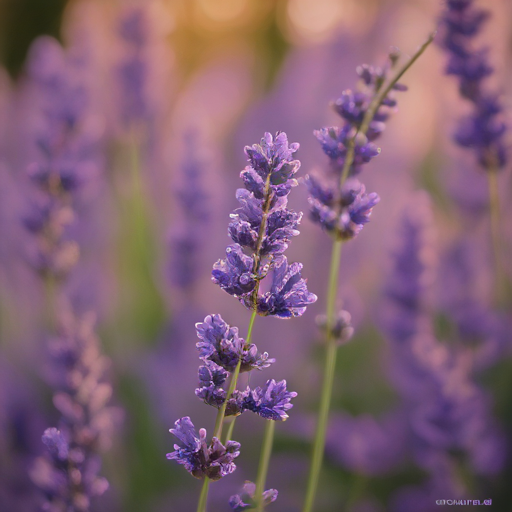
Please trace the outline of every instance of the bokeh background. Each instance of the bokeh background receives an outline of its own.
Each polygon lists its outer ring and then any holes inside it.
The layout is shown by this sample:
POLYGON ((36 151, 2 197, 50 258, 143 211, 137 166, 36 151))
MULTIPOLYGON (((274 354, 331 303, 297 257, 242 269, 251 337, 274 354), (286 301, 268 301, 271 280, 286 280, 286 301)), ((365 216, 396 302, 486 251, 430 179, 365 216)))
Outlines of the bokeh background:
MULTIPOLYGON (((245 163, 244 146, 258 142, 264 132, 286 131, 291 141, 300 143, 301 175, 328 164, 312 130, 340 123, 329 104, 357 82, 356 67, 362 63, 383 64, 391 45, 410 56, 435 27, 443 5, 436 0, 173 0, 118 1, 2 0, 0 7, 0 305, 0 511, 35 511, 41 495, 28 476, 34 460, 44 451, 40 434, 58 421, 48 382, 46 340, 50 333, 45 317, 48 300, 42 281, 30 266, 31 239, 22 222, 31 201, 26 171, 39 155, 35 137, 42 113, 36 76, 54 61, 43 59, 62 44, 73 76, 87 92, 86 125, 96 147, 66 235, 80 245, 80 259, 61 288, 77 312, 94 312, 103 352, 112 360, 108 373, 114 391, 112 401, 124 411, 124 419, 102 464, 111 488, 93 503, 92 511, 195 511, 200 484, 166 456, 174 442, 168 430, 180 416, 191 416, 194 424, 212 430, 216 412, 195 398, 198 363, 194 323, 215 312, 245 333, 250 313, 210 281, 211 265, 225 254, 229 214, 237 205, 235 195, 245 163), (138 48, 123 35, 123 24, 134 11, 142 18, 147 37, 138 48), (187 210, 191 191, 201 196, 201 212, 187 210)), ((402 80, 410 89, 399 95, 399 106, 379 144, 383 151, 360 177, 368 189, 382 198, 361 235, 344 248, 339 286, 344 308, 352 313, 356 336, 340 350, 333 401, 332 425, 318 502, 318 512, 436 511, 435 499, 493 499, 492 511, 510 512, 512 417, 511 304, 496 306, 489 227, 487 181, 471 153, 453 145, 451 135, 468 106, 459 98, 453 77, 445 76, 446 56, 433 44, 402 80), (476 469, 449 443, 432 442, 432 458, 442 458, 438 465, 418 463, 411 406, 427 399, 419 393, 407 397, 400 382, 401 361, 388 331, 389 290, 396 272, 393 258, 405 242, 404 218, 422 229, 420 259, 425 268, 426 316, 441 354, 456 354, 462 381, 454 383, 486 402, 478 417, 486 426, 473 436, 469 450, 482 448, 487 462, 476 469), (465 340, 450 309, 454 296, 471 299, 481 331, 465 340)), ((303 317, 288 321, 258 317, 253 340, 278 360, 272 368, 252 377, 251 385, 283 377, 299 393, 287 423, 279 425, 268 481, 281 495, 269 509, 283 512, 300 510, 307 473, 309 448, 321 379, 322 344, 314 318, 324 310, 331 240, 304 216, 300 236, 292 241, 288 258, 303 263, 309 289, 320 297, 303 317)), ((493 13, 481 38, 496 69, 488 84, 502 94, 505 108, 512 104, 512 4, 506 0, 479 2, 493 13)), ((234 437, 243 444, 237 472, 211 487, 211 511, 228 510, 227 499, 256 474, 263 421, 247 414, 238 420, 234 437)), ((500 174, 502 246, 506 270, 510 273, 510 167, 500 174)), ((308 211, 306 187, 299 186, 289 196, 293 210, 308 211)))

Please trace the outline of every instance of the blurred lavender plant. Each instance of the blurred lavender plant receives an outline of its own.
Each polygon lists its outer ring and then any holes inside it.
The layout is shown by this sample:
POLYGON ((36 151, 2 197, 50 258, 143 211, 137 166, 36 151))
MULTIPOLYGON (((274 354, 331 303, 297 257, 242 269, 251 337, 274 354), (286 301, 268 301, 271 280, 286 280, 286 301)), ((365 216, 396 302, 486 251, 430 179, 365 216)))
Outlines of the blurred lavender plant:
POLYGON ((47 497, 42 509, 56 512, 89 510, 91 497, 102 495, 109 486, 105 479, 97 477, 102 462, 98 454, 110 444, 113 429, 120 415, 119 410, 106 406, 113 389, 102 379, 109 362, 100 354, 99 343, 93 331, 94 320, 91 316, 78 319, 70 312, 58 309, 55 301, 53 284, 63 281, 79 257, 78 243, 66 239, 65 229, 73 219, 74 202, 85 182, 98 172, 97 134, 88 126, 88 95, 83 78, 83 64, 71 51, 65 52, 57 42, 45 37, 34 43, 29 64, 29 75, 32 81, 41 115, 36 141, 39 159, 29 167, 29 176, 37 188, 33 204, 33 211, 23 220, 27 230, 35 236, 35 256, 31 261, 32 266, 40 273, 46 285, 49 322, 59 335, 50 341, 48 348, 52 361, 52 386, 56 391, 52 400, 62 416, 58 428, 45 429, 42 439, 49 452, 36 460, 30 476, 47 497))
POLYGON ((354 176, 361 172, 363 165, 371 161, 380 151, 373 143, 382 133, 391 110, 396 106, 396 101, 391 94, 392 90, 405 91, 407 87, 397 82, 424 51, 434 38, 432 34, 407 63, 397 69, 400 53, 393 49, 385 66, 381 68, 365 65, 358 67, 357 72, 361 80, 362 88, 356 92, 345 90, 333 106, 344 122, 342 127, 328 127, 314 132, 329 160, 330 173, 322 178, 315 175, 306 176, 305 182, 309 192, 310 219, 334 238, 331 260, 325 318, 321 318, 317 321, 326 328, 326 351, 322 390, 308 482, 303 512, 311 512, 314 505, 323 458, 338 346, 349 339, 353 331, 350 325, 350 314, 345 311, 336 312, 341 251, 343 242, 354 238, 368 221, 373 208, 380 200, 376 193, 366 194, 365 188, 354 176))
MULTIPOLYGON (((302 215, 287 209, 287 197, 292 187, 298 185, 294 177, 301 163, 291 157, 298 148, 298 144, 289 145, 286 133, 278 132, 274 138, 267 132, 259 144, 244 148, 250 164, 240 173, 246 189, 238 189, 237 194, 241 207, 232 214, 228 232, 235 244, 226 249, 226 259, 217 261, 212 272, 212 280, 228 293, 236 297, 252 313, 246 339, 239 338, 237 327, 231 327, 218 315, 207 316, 203 323, 196 324, 197 334, 201 341, 197 345, 203 363, 199 370, 200 387, 195 390, 197 396, 218 409, 211 445, 205 444, 206 431, 201 429, 198 437, 188 416, 179 420, 172 432, 179 440, 174 451, 166 456, 183 464, 194 476, 205 479, 197 510, 202 512, 206 510, 209 482, 232 472, 236 468, 232 461, 239 453, 239 444, 228 440, 234 428, 234 417, 231 421, 224 446, 220 441, 225 416, 237 416, 246 410, 251 410, 267 420, 258 477, 250 498, 259 511, 278 495, 273 490, 263 492, 272 448, 275 421, 282 421, 288 418, 287 412, 293 405, 289 402, 297 394, 286 390, 286 381, 268 380, 264 387, 240 391, 236 389, 239 372, 265 368, 275 361, 265 353, 261 354, 251 341, 253 325, 257 314, 288 318, 302 315, 308 305, 316 301, 316 296, 307 290, 306 282, 301 276, 302 265, 298 263, 289 264, 283 253, 287 248, 291 237, 299 234, 297 228, 302 215), (269 292, 259 294, 260 282, 273 273, 269 292), (227 391, 223 389, 230 373, 230 379, 227 391)), ((230 500, 233 507, 255 508, 238 496, 230 500)))
POLYGON ((206 161, 202 154, 199 137, 196 132, 189 132, 184 136, 185 148, 185 155, 181 164, 182 176, 181 184, 177 189, 176 195, 181 211, 181 224, 172 231, 170 238, 170 250, 171 248, 169 271, 172 284, 183 292, 191 292, 199 274, 198 263, 201 242, 208 229, 210 218, 209 196, 204 187, 204 174, 206 161))
POLYGON ((393 364, 390 373, 404 400, 409 422, 412 455, 416 463, 430 474, 430 479, 425 488, 416 493, 425 500, 417 506, 427 507, 433 495, 425 490, 437 482, 436 475, 442 471, 449 476, 438 490, 449 489, 453 496, 463 497, 463 492, 475 492, 459 477, 466 472, 481 475, 492 475, 499 471, 504 461, 503 436, 492 415, 491 401, 484 391, 471 380, 471 369, 467 359, 446 344, 441 344, 435 339, 432 327, 432 309, 430 293, 434 277, 434 253, 432 247, 432 215, 428 198, 418 195, 402 215, 401 228, 402 241, 394 256, 393 269, 389 276, 386 292, 388 300, 385 308, 384 327, 392 346, 393 364))
POLYGON ((475 48, 474 40, 479 34, 483 25, 490 15, 489 11, 477 8, 472 0, 446 0, 446 6, 440 21, 442 32, 440 43, 450 57, 445 72, 458 78, 460 95, 472 104, 473 112, 460 121, 454 139, 459 146, 471 149, 475 152, 478 163, 486 172, 488 181, 492 248, 494 257, 497 297, 500 301, 510 294, 508 278, 503 271, 499 195, 497 174, 507 164, 507 150, 504 138, 507 132, 507 126, 503 118, 503 110, 498 93, 486 89, 484 81, 494 71, 488 60, 488 48, 475 48))
POLYGON ((66 238, 66 229, 74 219, 73 200, 87 182, 98 173, 98 157, 97 134, 88 122, 88 96, 83 81, 83 63, 72 52, 66 53, 57 41, 44 37, 35 41, 31 49, 28 71, 40 113, 34 139, 38 159, 28 167, 28 176, 34 186, 30 198, 30 210, 23 219, 24 226, 33 237, 33 243, 29 250, 29 263, 47 280, 63 279, 78 260, 79 249, 77 243, 66 238))
POLYGON ((62 415, 58 427, 47 428, 41 438, 48 450, 47 454, 37 459, 31 471, 31 477, 44 493, 46 500, 43 510, 55 512, 73 511, 82 512, 90 510, 91 499, 104 493, 108 487, 108 480, 98 475, 101 465, 100 453, 111 446, 113 434, 121 419, 121 410, 107 405, 112 395, 112 386, 104 380, 104 375, 110 364, 108 359, 101 354, 98 340, 94 332, 95 318, 91 314, 80 319, 68 315, 62 322, 59 335, 51 340, 49 347, 51 359, 51 379, 54 390, 53 403, 62 415))
POLYGON ((480 32, 483 25, 490 15, 490 11, 477 8, 473 0, 446 0, 446 7, 440 20, 442 31, 440 43, 450 57, 445 72, 458 78, 460 95, 473 104, 474 112, 461 120, 457 131, 454 136, 454 141, 462 147, 471 148, 475 151, 479 165, 489 171, 503 168, 507 161, 504 139, 507 127, 503 119, 503 109, 498 94, 487 90, 482 82, 494 72, 489 62, 487 48, 475 48, 473 42, 480 32))

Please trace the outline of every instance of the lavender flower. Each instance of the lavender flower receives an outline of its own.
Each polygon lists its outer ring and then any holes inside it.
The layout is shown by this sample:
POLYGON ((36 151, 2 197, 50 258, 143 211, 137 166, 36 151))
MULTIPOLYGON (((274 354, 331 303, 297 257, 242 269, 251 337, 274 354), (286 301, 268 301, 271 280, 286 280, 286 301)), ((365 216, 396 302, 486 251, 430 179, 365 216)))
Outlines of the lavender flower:
POLYGON ((234 441, 228 441, 225 447, 215 436, 212 441, 209 447, 206 442, 206 430, 201 428, 198 435, 194 426, 189 417, 184 417, 174 423, 176 428, 169 431, 178 438, 178 443, 174 445, 175 451, 166 455, 169 460, 175 460, 180 464, 184 465, 187 471, 192 474, 195 478, 202 479, 206 477, 215 481, 235 471, 236 466, 233 460, 239 456, 239 452, 240 444, 234 441))
POLYGON ((288 418, 287 411, 294 406, 290 403, 291 399, 297 396, 297 392, 289 392, 286 388, 286 381, 284 380, 277 382, 273 379, 267 381, 263 389, 259 386, 252 391, 246 407, 266 419, 277 421, 284 421, 288 418))
MULTIPOLYGON (((257 504, 254 498, 256 490, 256 485, 250 481, 246 481, 240 494, 231 496, 229 500, 229 505, 234 512, 241 512, 247 510, 256 509, 257 504)), ((278 495, 278 491, 274 489, 270 489, 263 492, 263 506, 265 507, 276 500, 278 495)))
MULTIPOLYGON (((229 374, 234 372, 240 361, 239 372, 246 372, 256 369, 261 370, 270 366, 276 360, 269 357, 268 353, 259 354, 255 344, 247 345, 243 339, 238 336, 238 328, 229 326, 219 315, 208 315, 203 322, 196 324, 197 336, 201 341, 195 344, 200 353, 200 357, 204 363, 199 369, 199 386, 195 391, 196 396, 201 399, 207 404, 220 409, 227 399, 227 393, 223 388, 229 374)), ((245 391, 234 390, 227 402, 225 416, 237 416, 246 410, 250 410, 267 419, 282 420, 287 418, 285 411, 292 407, 290 401, 297 393, 286 391, 286 380, 278 383, 272 380, 267 382, 265 389, 258 388, 251 390, 248 386, 245 391)))
POLYGON ((473 104, 473 113, 461 120, 454 139, 461 147, 474 148, 479 165, 486 170, 504 168, 507 159, 504 137, 507 127, 503 120, 503 109, 497 94, 486 90, 484 80, 494 72, 489 62, 487 48, 474 49, 473 41, 478 35, 484 23, 489 17, 489 12, 475 7, 473 0, 447 0, 445 10, 440 21, 443 30, 440 43, 450 56, 445 72, 458 77, 460 94, 473 104))
POLYGON ((97 151, 97 134, 88 126, 88 93, 83 81, 83 64, 70 51, 66 53, 57 42, 49 38, 40 38, 33 45, 30 56, 29 75, 40 112, 37 127, 34 134, 37 160, 31 163, 28 169, 28 176, 34 186, 32 191, 30 209, 23 220, 26 229, 33 237, 33 244, 29 256, 31 265, 44 276, 64 277, 78 260, 78 247, 76 243, 66 239, 66 231, 74 218, 72 206, 73 200, 83 187, 97 172, 99 163, 97 151))
POLYGON ((369 222, 372 209, 380 200, 379 196, 375 193, 366 194, 364 186, 354 179, 349 180, 338 190, 321 184, 318 177, 307 175, 305 181, 310 194, 308 201, 310 205, 310 218, 336 239, 347 240, 355 237, 362 229, 364 225, 369 222))
POLYGON ((242 359, 240 372, 245 372, 254 369, 261 369, 266 368, 276 361, 270 358, 267 352, 260 354, 254 344, 247 346, 244 340, 238 336, 238 328, 229 326, 219 315, 208 315, 205 319, 203 323, 196 324, 197 336, 201 341, 196 344, 196 346, 200 352, 200 358, 212 361, 229 372, 233 372, 241 356, 242 359))
POLYGON ((255 310, 262 315, 272 315, 282 319, 302 315, 308 305, 316 301, 316 296, 307 290, 306 281, 301 278, 300 271, 302 266, 296 263, 288 266, 286 257, 281 254, 287 249, 291 237, 299 235, 298 226, 303 215, 287 209, 287 196, 297 182, 294 176, 300 166, 300 161, 292 160, 293 154, 298 150, 299 144, 289 144, 285 132, 278 132, 275 139, 267 132, 259 145, 246 146, 245 151, 250 163, 241 174, 242 179, 246 188, 238 190, 236 195, 241 207, 232 214, 228 232, 235 244, 228 247, 226 251, 226 258, 215 263, 212 273, 212 280, 228 293, 236 297, 249 309, 255 310), (260 281, 265 278, 270 271, 274 272, 272 291, 262 296, 258 295, 260 281))
POLYGON ((80 319, 69 316, 62 325, 60 336, 53 339, 50 345, 50 353, 52 357, 52 376, 56 390, 53 399, 54 404, 61 414, 59 428, 49 428, 45 430, 42 439, 48 450, 47 456, 37 459, 31 471, 32 480, 41 488, 46 498, 45 510, 58 511, 69 509, 88 512, 92 498, 102 495, 108 488, 108 481, 98 475, 102 464, 99 454, 110 446, 114 431, 120 420, 120 412, 117 408, 107 405, 112 393, 112 387, 102 378, 109 364, 108 360, 100 353, 98 340, 93 331, 94 320, 91 316, 80 319))

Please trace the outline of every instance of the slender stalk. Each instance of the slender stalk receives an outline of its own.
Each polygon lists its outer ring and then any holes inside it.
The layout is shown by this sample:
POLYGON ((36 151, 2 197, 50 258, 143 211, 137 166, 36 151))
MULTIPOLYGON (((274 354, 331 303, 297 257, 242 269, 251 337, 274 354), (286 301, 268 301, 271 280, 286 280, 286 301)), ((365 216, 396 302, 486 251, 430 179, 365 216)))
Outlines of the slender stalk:
POLYGON ((228 423, 228 427, 225 433, 224 444, 228 443, 226 442, 232 439, 234 427, 235 425, 235 417, 233 417, 228 423))
POLYGON ((205 477, 201 491, 198 504, 197 511, 198 512, 206 512, 206 509, 208 493, 210 480, 208 477, 205 477))
MULTIPOLYGON (((315 435, 310 469, 303 512, 312 512, 317 490, 323 459, 327 426, 336 364, 337 346, 336 341, 332 336, 332 329, 334 322, 342 244, 342 240, 335 240, 333 245, 330 268, 327 300, 326 351, 321 398, 315 435)), ((339 188, 341 188, 347 179, 354 161, 356 143, 356 139, 359 134, 366 135, 372 121, 384 98, 389 94, 393 87, 404 74, 424 52, 434 39, 435 33, 432 33, 407 62, 402 65, 385 86, 381 86, 373 98, 360 126, 355 134, 349 141, 347 145, 347 151, 340 177, 339 188)))
POLYGON ((264 509, 263 496, 268 469, 270 459, 273 445, 275 426, 275 420, 266 420, 266 424, 262 448, 258 470, 255 495, 257 504, 256 509, 257 512, 263 512, 264 509))
POLYGON ((336 240, 333 245, 332 255, 330 268, 328 292, 327 297, 327 326, 326 353, 320 404, 317 424, 313 447, 311 463, 303 512, 311 512, 314 502, 317 490, 323 459, 327 426, 335 371, 337 350, 336 340, 332 336, 332 328, 334 321, 335 306, 336 304, 340 262, 342 245, 342 240, 336 240))

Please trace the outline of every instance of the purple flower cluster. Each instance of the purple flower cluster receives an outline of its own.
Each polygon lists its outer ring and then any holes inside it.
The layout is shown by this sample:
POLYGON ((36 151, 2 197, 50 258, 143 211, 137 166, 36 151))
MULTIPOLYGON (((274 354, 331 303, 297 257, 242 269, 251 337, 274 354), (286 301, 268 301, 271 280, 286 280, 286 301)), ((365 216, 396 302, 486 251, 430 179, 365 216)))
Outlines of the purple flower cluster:
POLYGON ((44 493, 46 501, 44 510, 59 512, 66 510, 89 511, 91 499, 104 493, 108 487, 108 482, 98 475, 101 465, 99 453, 108 448, 111 443, 114 431, 119 423, 121 414, 119 409, 107 405, 112 394, 112 386, 104 380, 104 374, 110 363, 101 353, 98 340, 93 330, 95 320, 91 317, 86 317, 80 320, 70 317, 62 327, 62 332, 50 343, 50 352, 52 359, 51 374, 56 390, 52 401, 61 414, 59 427, 46 429, 42 439, 48 450, 47 454, 36 460, 31 472, 32 479, 44 493))
POLYGON ((178 439, 178 443, 174 445, 175 451, 166 455, 169 460, 175 460, 180 464, 184 465, 187 471, 192 474, 195 478, 202 479, 206 477, 215 481, 235 471, 236 466, 233 460, 239 455, 240 444, 234 441, 227 441, 226 447, 214 436, 209 446, 206 441, 206 430, 201 428, 198 435, 194 426, 189 417, 185 417, 175 422, 176 428, 169 431, 178 439))
POLYGON ((354 178, 349 180, 339 189, 339 193, 332 187, 321 182, 319 178, 309 175, 305 179, 310 196, 308 200, 310 205, 310 218, 336 239, 347 240, 355 237, 362 229, 365 224, 369 222, 373 207, 381 200, 376 193, 366 194, 364 185, 354 178))
MULTIPOLYGON (((398 58, 396 54, 391 54, 389 64, 382 68, 365 65, 356 68, 362 84, 361 90, 354 92, 350 90, 344 91, 339 99, 335 101, 333 106, 344 122, 342 127, 326 127, 314 132, 330 162, 331 176, 323 178, 313 175, 306 176, 305 182, 309 192, 310 218, 336 239, 343 240, 354 238, 368 221, 373 208, 380 200, 376 193, 367 194, 364 186, 353 177, 361 172, 363 166, 379 154, 380 150, 373 142, 382 134, 391 111, 396 107, 396 100, 389 94, 383 97, 375 110, 372 105, 388 78, 388 73, 398 58), (373 112, 371 119, 366 119, 368 112, 373 112)), ((391 89, 401 91, 407 90, 405 86, 395 83, 391 89)))
POLYGON ((35 135, 37 158, 28 168, 28 176, 34 186, 29 210, 23 219, 24 226, 33 237, 33 244, 29 251, 30 264, 43 276, 64 277, 77 262, 79 250, 76 242, 66 239, 65 231, 74 218, 73 199, 83 186, 97 171, 97 137, 87 123, 88 94, 80 75, 81 62, 70 53, 66 53, 57 42, 49 38, 40 38, 32 46, 29 67, 29 74, 40 113, 35 135))
MULTIPOLYGON (((199 369, 199 377, 200 387, 195 390, 196 395, 209 405, 220 408, 226 399, 227 394, 223 387, 230 373, 234 372, 240 360, 240 372, 246 372, 255 369, 261 370, 270 366, 276 360, 270 358, 266 352, 262 354, 258 352, 257 347, 253 344, 247 345, 243 339, 238 336, 238 328, 229 326, 219 315, 211 315, 206 317, 204 322, 196 324, 197 334, 200 340, 197 345, 203 363, 199 369)), ((286 411, 292 407, 291 401, 297 394, 286 390, 286 381, 277 382, 272 379, 267 381, 263 388, 259 386, 252 390, 249 386, 243 391, 235 390, 228 400, 225 416, 236 416, 248 409, 266 419, 271 419, 275 421, 285 421, 288 417, 286 411)))
POLYGON ((250 163, 240 174, 246 189, 238 189, 236 196, 241 206, 231 216, 228 232, 234 243, 226 248, 226 258, 216 262, 212 272, 212 280, 228 293, 236 297, 248 308, 264 316, 270 315, 282 318, 301 316, 308 305, 314 303, 318 297, 308 291, 305 280, 301 276, 302 265, 298 263, 289 264, 283 253, 288 247, 291 238, 299 234, 298 228, 302 215, 286 208, 288 193, 298 183, 294 177, 300 166, 300 161, 291 159, 299 147, 298 143, 289 145, 286 133, 280 132, 274 137, 267 132, 259 144, 245 147, 245 151, 250 163), (262 295, 258 293, 260 283, 272 270, 273 274, 270 291, 262 295))
POLYGON ((504 137, 507 127, 503 120, 503 109, 498 95, 485 89, 483 81, 494 72, 488 58, 487 48, 474 48, 473 40, 477 37, 484 23, 489 17, 489 12, 475 7, 473 0, 446 0, 446 8, 441 19, 442 36, 439 42, 449 55, 449 59, 446 69, 447 73, 458 77, 460 94, 473 104, 473 113, 461 120, 454 138, 459 146, 471 148, 475 151, 479 164, 485 169, 497 169, 505 166, 507 159, 504 137))
MULTIPOLYGON (((243 339, 238 336, 238 328, 229 326, 219 315, 208 315, 203 322, 196 325, 197 335, 200 340, 196 345, 199 351, 202 364, 199 369, 199 386, 194 393, 207 404, 220 409, 227 399, 225 416, 237 416, 248 409, 264 418, 276 421, 285 421, 288 417, 287 412, 292 406, 291 401, 298 393, 286 391, 286 381, 277 382, 271 378, 264 387, 247 388, 243 391, 234 390, 229 399, 223 386, 231 373, 240 365, 240 371, 245 372, 269 367, 275 360, 270 358, 266 352, 261 355, 254 344, 247 345, 243 339)), ((234 471, 236 467, 232 460, 239 455, 239 444, 229 440, 225 448, 215 436, 209 447, 206 444, 206 431, 201 428, 199 439, 190 418, 186 417, 176 421, 176 429, 170 430, 181 442, 174 446, 176 451, 166 455, 168 459, 172 459, 183 465, 195 478, 208 478, 216 480, 234 471)))
MULTIPOLYGON (((230 497, 229 504, 231 508, 234 512, 241 512, 248 510, 255 509, 257 505, 255 500, 256 486, 253 482, 246 481, 240 494, 234 495, 230 497)), ((278 495, 278 491, 274 489, 270 489, 263 492, 263 507, 265 507, 276 500, 278 495)))

